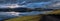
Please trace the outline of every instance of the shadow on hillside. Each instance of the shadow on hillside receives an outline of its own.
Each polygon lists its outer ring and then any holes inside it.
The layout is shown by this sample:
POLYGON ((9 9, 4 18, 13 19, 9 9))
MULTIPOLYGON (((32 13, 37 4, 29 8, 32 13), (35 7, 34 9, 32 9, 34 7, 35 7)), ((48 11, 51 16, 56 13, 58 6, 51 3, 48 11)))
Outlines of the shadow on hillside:
POLYGON ((54 15, 56 14, 51 14, 47 15, 43 15, 41 19, 39 20, 42 21, 60 21, 60 15, 58 14, 54 15))

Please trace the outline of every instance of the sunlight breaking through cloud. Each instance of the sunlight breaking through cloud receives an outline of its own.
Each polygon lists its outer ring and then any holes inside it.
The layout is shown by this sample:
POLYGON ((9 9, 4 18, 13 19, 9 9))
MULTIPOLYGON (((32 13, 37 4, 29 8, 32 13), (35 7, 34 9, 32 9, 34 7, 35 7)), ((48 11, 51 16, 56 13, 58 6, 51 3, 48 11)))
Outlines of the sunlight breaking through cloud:
POLYGON ((0 8, 5 8, 3 7, 8 8, 14 8, 23 7, 27 7, 25 5, 21 5, 15 4, 4 4, 6 5, 2 5, 0 8))

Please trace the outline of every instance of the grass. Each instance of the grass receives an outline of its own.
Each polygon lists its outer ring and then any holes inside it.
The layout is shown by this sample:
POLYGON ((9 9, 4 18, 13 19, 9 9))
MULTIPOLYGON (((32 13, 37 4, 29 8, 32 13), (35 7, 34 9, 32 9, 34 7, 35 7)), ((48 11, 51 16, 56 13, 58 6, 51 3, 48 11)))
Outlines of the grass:
POLYGON ((47 13, 50 14, 60 14, 60 10, 55 10, 55 11, 47 13))
POLYGON ((6 20, 4 21, 39 21, 40 20, 40 16, 36 15, 37 16, 26 16, 14 18, 6 20))

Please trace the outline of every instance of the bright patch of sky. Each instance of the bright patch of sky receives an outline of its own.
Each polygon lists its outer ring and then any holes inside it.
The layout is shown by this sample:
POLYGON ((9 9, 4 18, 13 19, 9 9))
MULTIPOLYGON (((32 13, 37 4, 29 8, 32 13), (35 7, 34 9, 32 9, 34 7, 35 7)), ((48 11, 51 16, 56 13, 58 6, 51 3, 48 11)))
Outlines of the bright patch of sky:
POLYGON ((25 5, 21 5, 15 4, 3 4, 5 5, 0 5, 0 8, 14 8, 23 7, 27 7, 25 5))

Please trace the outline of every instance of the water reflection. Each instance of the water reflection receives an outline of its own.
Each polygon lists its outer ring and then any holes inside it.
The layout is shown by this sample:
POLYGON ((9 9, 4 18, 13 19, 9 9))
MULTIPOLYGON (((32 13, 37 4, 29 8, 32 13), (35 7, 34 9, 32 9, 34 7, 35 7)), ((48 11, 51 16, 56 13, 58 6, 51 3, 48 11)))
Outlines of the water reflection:
POLYGON ((19 16, 20 13, 18 12, 5 12, 15 16, 19 16))
POLYGON ((35 15, 42 14, 46 14, 48 12, 53 12, 51 11, 39 11, 41 12, 37 11, 33 11, 31 12, 0 12, 0 15, 4 15, 13 16, 20 16, 20 14, 25 15, 35 15))

